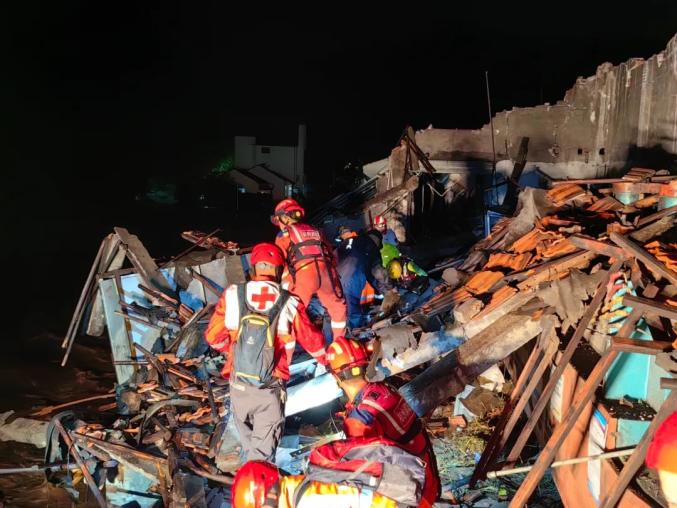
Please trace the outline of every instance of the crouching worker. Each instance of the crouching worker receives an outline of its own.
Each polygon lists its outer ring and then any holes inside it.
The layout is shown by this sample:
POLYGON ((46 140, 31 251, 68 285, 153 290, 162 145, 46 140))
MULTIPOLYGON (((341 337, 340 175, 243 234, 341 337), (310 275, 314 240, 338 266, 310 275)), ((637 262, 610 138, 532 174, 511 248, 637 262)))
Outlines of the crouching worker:
POLYGON ((345 292, 348 309, 348 323, 350 329, 358 328, 367 324, 368 318, 366 311, 362 304, 364 289, 367 283, 375 290, 389 299, 396 296, 396 292, 381 263, 380 250, 382 246, 382 238, 379 232, 371 230, 354 238, 350 249, 340 256, 338 270, 343 288, 345 292))
POLYGON ((361 438, 336 441, 320 446, 311 453, 308 466, 304 475, 281 477, 275 465, 262 461, 247 462, 236 474, 232 488, 232 507, 237 508, 391 508, 415 507, 420 504, 421 488, 425 473, 423 461, 386 439, 369 439, 361 438))
POLYGON ((386 384, 379 382, 374 383, 366 381, 365 370, 368 361, 367 352, 362 344, 356 341, 343 338, 338 338, 327 347, 327 358, 328 366, 348 400, 346 407, 343 428, 346 438, 384 438, 396 443, 404 450, 420 458, 425 463, 425 480, 420 507, 430 507, 439 496, 440 484, 435 457, 428 437, 423 424, 397 390, 386 384))
POLYGON ((280 288, 279 281, 284 264, 282 253, 277 246, 267 243, 255 245, 251 255, 251 280, 247 283, 230 285, 220 298, 205 333, 206 340, 213 349, 227 354, 226 363, 221 374, 230 379, 230 396, 234 420, 239 433, 246 460, 274 460, 275 452, 283 431, 285 418, 286 382, 289 378, 289 367, 297 340, 321 364, 326 364, 322 333, 310 323, 304 306, 297 297, 280 288))

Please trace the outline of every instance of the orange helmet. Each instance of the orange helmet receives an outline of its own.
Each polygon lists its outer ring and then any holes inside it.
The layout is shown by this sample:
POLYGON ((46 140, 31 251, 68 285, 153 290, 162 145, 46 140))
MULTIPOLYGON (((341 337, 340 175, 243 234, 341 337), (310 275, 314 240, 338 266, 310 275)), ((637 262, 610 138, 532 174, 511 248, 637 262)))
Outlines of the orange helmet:
POLYGON ((279 202, 276 206, 274 210, 274 215, 277 216, 283 215, 287 215, 291 217, 299 219, 304 217, 305 211, 303 207, 294 199, 290 198, 286 198, 279 202))
POLYGON ((260 243, 253 247, 250 259, 250 264, 253 266, 259 263, 267 263, 276 267, 284 267, 284 258, 281 251, 277 245, 269 243, 260 243))
POLYGON ((647 451, 646 459, 646 463, 650 468, 677 473, 677 412, 675 412, 663 421, 656 431, 647 451))
POLYGON ((368 364, 368 359, 366 350, 362 344, 354 340, 338 337, 327 348, 326 358, 331 371, 336 374, 342 374, 349 377, 354 377, 362 374, 362 366, 368 364))
POLYGON ((279 481, 279 473, 276 467, 268 462, 260 460, 246 462, 238 471, 235 476, 231 490, 232 496, 232 506, 238 508, 260 508, 264 505, 268 491, 279 481))

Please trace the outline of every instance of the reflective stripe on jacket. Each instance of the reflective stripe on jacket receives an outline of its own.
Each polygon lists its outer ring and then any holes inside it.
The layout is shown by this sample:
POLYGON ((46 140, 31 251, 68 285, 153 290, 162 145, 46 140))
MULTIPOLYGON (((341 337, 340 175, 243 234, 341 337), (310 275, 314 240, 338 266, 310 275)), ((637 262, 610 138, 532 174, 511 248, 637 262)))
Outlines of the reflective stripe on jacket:
POLYGON ((288 476, 281 479, 279 493, 278 508, 388 508, 397 508, 397 504, 392 500, 377 494, 373 494, 366 490, 362 492, 356 488, 343 485, 321 483, 313 481, 308 486, 295 507, 294 502, 296 490, 303 480, 304 476, 288 476))
MULTIPOLYGON (((295 347, 296 341, 312 356, 323 364, 325 355, 323 333, 312 324, 301 301, 292 294, 279 314, 275 339, 275 365, 274 376, 284 380, 289 380, 289 368, 295 347)), ((205 332, 205 338, 208 344, 217 351, 227 353, 226 365, 221 373, 227 378, 232 364, 232 346, 240 325, 241 310, 239 304, 236 285, 231 285, 224 292, 219 300, 205 332)), ((246 283, 246 296, 248 304, 254 309, 269 310, 279 297, 279 283, 267 280, 256 280, 246 283)))

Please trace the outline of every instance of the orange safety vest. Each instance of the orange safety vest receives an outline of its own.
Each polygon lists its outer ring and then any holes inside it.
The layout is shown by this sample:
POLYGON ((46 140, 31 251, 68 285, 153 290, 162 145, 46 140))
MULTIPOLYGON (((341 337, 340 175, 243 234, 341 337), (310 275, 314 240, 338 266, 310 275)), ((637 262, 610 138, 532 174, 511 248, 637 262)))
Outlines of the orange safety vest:
POLYGON ((361 294, 360 301, 360 305, 368 305, 372 304, 375 300, 375 289, 367 282, 364 287, 361 294))

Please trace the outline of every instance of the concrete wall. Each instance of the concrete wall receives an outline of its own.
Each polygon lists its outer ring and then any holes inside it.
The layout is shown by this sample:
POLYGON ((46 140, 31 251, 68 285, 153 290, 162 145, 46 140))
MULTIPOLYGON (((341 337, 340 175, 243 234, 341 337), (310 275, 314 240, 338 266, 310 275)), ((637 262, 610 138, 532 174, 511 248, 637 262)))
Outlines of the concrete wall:
MULTIPOLYGON (((599 177, 634 165, 677 170, 677 35, 669 41, 665 50, 646 60, 635 58, 616 66, 606 63, 599 66, 595 75, 587 78, 578 78, 574 86, 567 91, 563 100, 554 105, 546 104, 534 107, 517 108, 499 113, 494 118, 495 143, 498 160, 515 159, 523 135, 530 137, 527 171, 538 168, 556 178, 573 177, 599 177)), ((478 130, 428 129, 416 132, 416 143, 434 160, 493 160, 490 127, 486 125, 478 130)))

